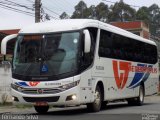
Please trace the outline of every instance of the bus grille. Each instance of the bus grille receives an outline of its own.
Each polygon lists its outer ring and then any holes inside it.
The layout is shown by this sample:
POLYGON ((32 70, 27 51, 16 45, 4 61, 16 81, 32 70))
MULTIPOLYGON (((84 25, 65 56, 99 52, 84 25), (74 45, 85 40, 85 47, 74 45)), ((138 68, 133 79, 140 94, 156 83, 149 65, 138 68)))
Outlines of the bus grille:
POLYGON ((27 102, 57 102, 59 100, 59 96, 55 96, 53 97, 23 97, 23 99, 27 102))
POLYGON ((63 89, 53 88, 24 88, 20 91, 23 93, 28 94, 55 94, 63 91, 63 89))

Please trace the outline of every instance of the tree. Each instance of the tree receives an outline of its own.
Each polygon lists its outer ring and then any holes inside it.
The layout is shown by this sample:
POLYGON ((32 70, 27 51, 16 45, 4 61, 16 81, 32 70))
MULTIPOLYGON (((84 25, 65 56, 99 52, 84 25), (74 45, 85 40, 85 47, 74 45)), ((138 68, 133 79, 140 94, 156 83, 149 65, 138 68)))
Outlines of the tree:
POLYGON ((156 35, 160 33, 158 33, 160 26, 160 9, 158 5, 154 4, 149 7, 143 7, 139 8, 139 9, 136 14, 136 18, 137 20, 141 20, 147 23, 148 25, 149 23, 149 28, 152 35, 156 35))
POLYGON ((88 14, 87 12, 88 12, 87 6, 85 2, 81 1, 75 6, 75 11, 74 11, 72 16, 70 17, 73 18, 86 18, 88 14))
MULTIPOLYGON (((141 20, 148 24, 149 24, 150 28, 149 27, 151 34, 155 35, 159 34, 160 36, 160 9, 158 5, 154 4, 149 7, 144 7, 144 6, 138 9, 137 13, 136 10, 129 5, 123 2, 123 0, 119 0, 121 1, 115 3, 114 5, 109 6, 102 2, 97 5, 98 6, 92 5, 88 8, 85 2, 81 1, 75 6, 75 10, 72 15, 71 18, 82 18, 97 19, 101 21, 106 22, 126 21, 130 21, 141 20)), ((61 13, 63 14, 59 17, 63 19, 67 16, 66 14, 68 13, 61 13)))
POLYGON ((160 9, 158 5, 156 4, 151 5, 148 9, 149 9, 149 14, 151 18, 152 16, 152 20, 150 21, 154 21, 155 17, 159 14, 160 10, 158 9, 160 9))
POLYGON ((160 26, 160 9, 158 5, 156 4, 151 5, 148 9, 149 9, 150 26, 150 32, 154 35, 160 34, 158 33, 160 26))
POLYGON ((71 17, 65 12, 64 12, 60 15, 60 19, 69 19, 71 17))
POLYGON ((50 20, 50 16, 47 14, 45 14, 45 18, 46 20, 50 20))
POLYGON ((107 5, 102 2, 100 3, 96 6, 96 13, 97 19, 104 22, 108 22, 108 21, 109 17, 108 19, 109 11, 108 5, 107 5))
POLYGON ((109 8, 112 10, 110 14, 110 21, 128 21, 135 20, 135 18, 136 10, 131 7, 127 4, 124 3, 123 0, 120 0, 120 2, 117 2, 109 8))
POLYGON ((85 16, 91 19, 97 19, 96 6, 95 5, 91 5, 86 11, 88 13, 86 15, 88 16, 85 16))
POLYGON ((136 20, 141 20, 148 24, 149 24, 150 19, 149 18, 149 9, 146 7, 142 7, 140 8, 139 8, 136 14, 136 20))

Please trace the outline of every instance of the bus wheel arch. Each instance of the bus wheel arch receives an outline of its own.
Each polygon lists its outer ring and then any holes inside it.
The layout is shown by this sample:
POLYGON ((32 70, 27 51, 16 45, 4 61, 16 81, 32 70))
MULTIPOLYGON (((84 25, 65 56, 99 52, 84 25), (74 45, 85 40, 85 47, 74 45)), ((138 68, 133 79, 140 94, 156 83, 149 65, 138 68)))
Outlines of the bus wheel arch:
POLYGON ((100 86, 101 91, 102 95, 101 108, 102 110, 107 108, 108 101, 105 101, 105 96, 104 85, 102 81, 100 81, 96 84, 100 86))
POLYGON ((104 101, 104 86, 102 81, 99 81, 97 84, 97 86, 99 86, 101 91, 102 97, 102 101, 104 101))
POLYGON ((132 98, 127 99, 129 105, 136 105, 140 106, 143 105, 144 101, 145 91, 145 87, 144 82, 141 82, 139 88, 138 93, 138 97, 132 98))
POLYGON ((98 81, 95 88, 95 98, 94 102, 90 103, 87 104, 87 109, 91 112, 96 112, 100 111, 102 103, 103 103, 104 99, 104 86, 102 81, 98 81))
POLYGON ((140 86, 144 87, 143 88, 144 96, 145 94, 145 86, 144 82, 141 82, 140 86))

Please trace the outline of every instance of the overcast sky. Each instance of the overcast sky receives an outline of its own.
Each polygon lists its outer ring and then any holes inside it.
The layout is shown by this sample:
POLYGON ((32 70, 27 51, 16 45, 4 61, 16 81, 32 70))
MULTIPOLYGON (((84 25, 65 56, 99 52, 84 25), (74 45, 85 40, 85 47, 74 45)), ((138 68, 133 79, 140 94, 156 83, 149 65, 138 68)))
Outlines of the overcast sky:
MULTIPOLYGON (((30 25, 32 23, 34 23, 34 17, 26 15, 8 10, 5 9, 0 6, 0 30, 7 29, 9 29, 22 28, 22 27, 30 25)), ((74 6, 80 1, 78 0, 41 0, 43 5, 44 6, 51 10, 52 12, 45 10, 45 12, 54 17, 58 18, 58 15, 65 11, 67 13, 71 15, 72 14, 74 10, 74 6), (56 13, 53 13, 54 11, 56 13)), ((147 6, 147 7, 155 3, 159 5, 160 7, 160 0, 123 0, 125 3, 136 6, 143 6, 147 6)), ((85 4, 86 2, 88 7, 91 5, 96 5, 101 2, 105 2, 106 4, 111 5, 111 3, 110 2, 106 2, 102 0, 84 0, 85 4)), ((33 3, 34 0, 9 0, 20 4, 24 4, 30 7, 32 7, 33 3)), ((116 2, 120 0, 106 0, 109 1, 116 2)), ((35 12, 30 10, 30 11, 27 12, 31 12, 33 13, 35 12)), ((4 1, 6 0, 0 0, 0 2, 4 1)), ((28 11, 25 9, 21 9, 26 11, 28 11)), ((136 7, 135 7, 135 9, 139 9, 136 7)))

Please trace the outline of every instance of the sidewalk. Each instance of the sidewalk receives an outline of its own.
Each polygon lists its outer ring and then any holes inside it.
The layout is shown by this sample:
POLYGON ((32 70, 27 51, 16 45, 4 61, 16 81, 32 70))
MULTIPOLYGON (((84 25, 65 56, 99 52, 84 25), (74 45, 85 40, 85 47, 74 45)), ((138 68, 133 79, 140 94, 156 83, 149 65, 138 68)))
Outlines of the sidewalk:
POLYGON ((4 106, 0 106, 0 114, 7 113, 29 113, 27 114, 32 113, 34 112, 34 108, 32 107, 28 107, 18 106, 10 105, 6 105, 4 106))
POLYGON ((145 97, 145 102, 155 102, 158 103, 156 102, 160 103, 160 95, 152 95, 154 96, 149 96, 145 97))

